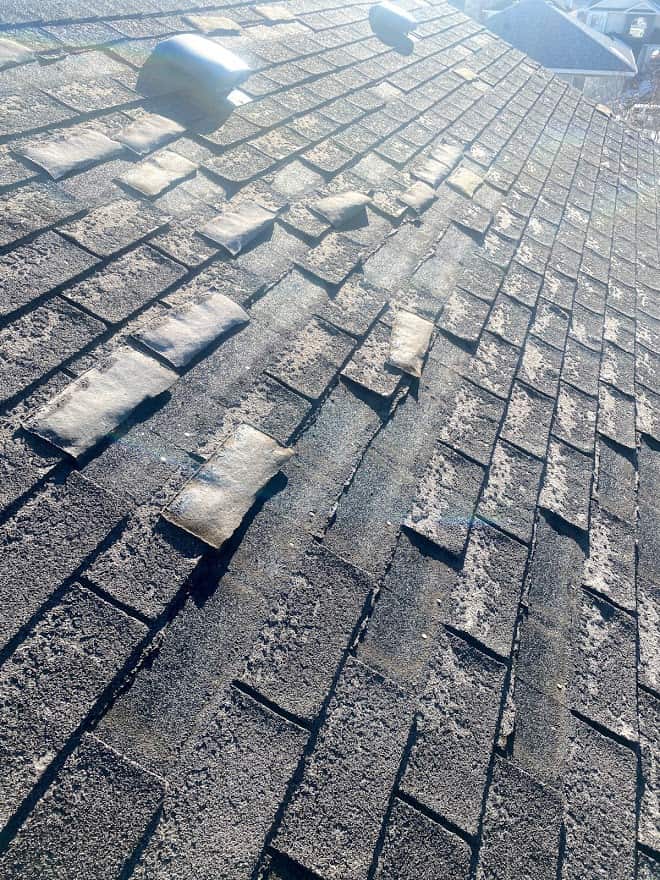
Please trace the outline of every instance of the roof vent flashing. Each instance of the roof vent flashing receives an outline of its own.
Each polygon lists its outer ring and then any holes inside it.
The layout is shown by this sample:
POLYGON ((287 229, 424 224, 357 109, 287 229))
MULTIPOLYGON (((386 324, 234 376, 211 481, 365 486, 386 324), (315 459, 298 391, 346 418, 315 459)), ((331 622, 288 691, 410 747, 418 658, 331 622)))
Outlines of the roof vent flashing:
POLYGON ((173 93, 183 94, 196 104, 206 107, 215 107, 242 82, 250 75, 250 68, 241 58, 212 40, 197 34, 183 34, 162 41, 156 45, 140 72, 138 87, 144 94, 152 96, 173 93))

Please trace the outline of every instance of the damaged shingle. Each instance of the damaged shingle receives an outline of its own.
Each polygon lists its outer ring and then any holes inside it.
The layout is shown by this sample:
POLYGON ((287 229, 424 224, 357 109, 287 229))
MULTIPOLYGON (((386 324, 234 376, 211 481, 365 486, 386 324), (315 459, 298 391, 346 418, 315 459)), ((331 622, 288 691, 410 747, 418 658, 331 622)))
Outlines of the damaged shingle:
POLYGON ((293 450, 283 447, 269 436, 246 424, 241 424, 235 432, 184 487, 163 511, 163 516, 169 521, 196 536, 212 547, 219 548, 232 536, 264 487, 293 455, 293 450))
POLYGON ((472 198, 483 182, 483 178, 468 168, 461 166, 451 173, 447 180, 448 185, 466 197, 472 198))
POLYGON ((441 182, 450 172, 450 167, 431 158, 411 168, 411 174, 434 189, 438 187, 441 182))
POLYGON ((371 197, 358 191, 348 191, 335 195, 331 195, 319 200, 313 205, 314 209, 325 218, 336 228, 340 228, 363 213, 365 207, 371 203, 371 197))
POLYGON ((20 154, 36 165, 44 169, 52 178, 57 179, 74 170, 80 170, 92 164, 111 160, 123 151, 123 146, 100 131, 84 130, 77 134, 64 135, 55 140, 48 140, 26 145, 20 149, 20 154))
POLYGON ((0 271, 3 280, 0 289, 0 315, 5 315, 27 304, 58 286, 70 281, 97 266, 98 260, 72 243, 53 232, 47 232, 27 244, 17 248, 0 258, 0 271))
POLYGON ((222 294, 218 293, 210 295, 187 307, 170 311, 162 321, 137 332, 134 337, 173 366, 181 368, 185 366, 207 347, 224 335, 248 323, 250 317, 239 305, 222 294))
POLYGON ((177 375, 154 360, 130 348, 119 349, 104 363, 86 372, 36 412, 25 424, 29 430, 76 458, 87 452, 109 435, 128 418, 135 409, 146 401, 162 394, 176 381, 177 375))
POLYGON ((578 528, 587 531, 589 519, 589 501, 593 471, 593 462, 591 458, 568 445, 551 439, 548 452, 547 467, 539 500, 539 504, 578 528))
POLYGON ((29 48, 14 40, 2 37, 0 40, 0 70, 11 66, 25 63, 34 60, 34 54, 29 48))
POLYGON ((223 247, 235 257, 260 235, 267 230, 272 227, 275 217, 273 213, 252 202, 242 202, 236 209, 222 214, 202 227, 200 233, 223 247))
POLYGON ((145 155, 170 141, 185 131, 185 127, 174 120, 157 114, 145 114, 123 128, 114 137, 118 141, 138 155, 145 155))
POLYGON ((123 184, 147 197, 156 197, 171 186, 194 175, 197 169, 197 165, 179 154, 169 150, 165 150, 124 173, 119 179, 123 184))
POLYGON ((328 324, 314 319, 307 324, 290 345, 286 346, 280 355, 268 369, 270 373, 290 388, 311 399, 318 399, 324 392, 355 346, 355 342, 351 337, 328 324))
POLYGON ((490 305, 464 291, 457 290, 450 296, 445 305, 439 324, 446 332, 456 337, 473 343, 477 341, 489 315, 490 305))
POLYGON ((144 875, 185 880, 201 876, 402 880, 425 878, 533 880, 650 879, 658 846, 652 698, 659 685, 660 574, 655 484, 660 473, 660 282, 658 278, 658 146, 445 2, 405 5, 418 21, 413 40, 393 41, 371 31, 369 4, 283 1, 281 7, 178 8, 167 0, 7 0, 2 6, 0 132, 0 399, 2 604, 6 625, 0 693, 8 771, 4 864, 12 876, 144 875), (70 752, 102 715, 96 731, 111 745, 70 752), (138 766, 168 778, 156 793, 138 766), (96 853, 107 824, 111 846, 96 853))
POLYGON ((401 370, 417 378, 421 377, 423 362, 430 342, 433 329, 433 324, 408 311, 398 310, 395 314, 391 333, 390 344, 389 363, 401 370))
POLYGON ((38 231, 44 230, 83 212, 83 204, 51 183, 43 184, 36 183, 26 185, 15 191, 0 194, 0 248, 15 243, 38 231))
POLYGON ((411 208, 417 213, 421 213, 432 204, 436 197, 435 189, 420 180, 415 183, 410 187, 397 195, 397 200, 411 208))

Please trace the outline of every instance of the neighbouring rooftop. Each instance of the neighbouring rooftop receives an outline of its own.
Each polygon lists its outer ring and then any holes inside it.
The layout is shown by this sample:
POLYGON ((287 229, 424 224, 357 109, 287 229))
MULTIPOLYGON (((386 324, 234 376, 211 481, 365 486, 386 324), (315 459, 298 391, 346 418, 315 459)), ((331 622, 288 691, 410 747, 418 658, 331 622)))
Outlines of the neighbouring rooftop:
POLYGON ((656 880, 660 875, 660 367, 659 148, 541 66, 444 2, 406 1, 417 23, 407 55, 371 32, 368 3, 298 0, 201 8, 185 0, 5 0, 0 7, 0 723, 1 880, 431 880, 656 880), (253 70, 230 96, 204 108, 178 94, 143 95, 138 74, 157 43, 191 31, 218 42, 253 70))
POLYGON ((521 0, 487 18, 487 28, 546 67, 556 72, 595 75, 617 75, 631 77, 638 72, 633 50, 623 41, 599 32, 581 21, 573 14, 569 14, 546 0, 521 0))

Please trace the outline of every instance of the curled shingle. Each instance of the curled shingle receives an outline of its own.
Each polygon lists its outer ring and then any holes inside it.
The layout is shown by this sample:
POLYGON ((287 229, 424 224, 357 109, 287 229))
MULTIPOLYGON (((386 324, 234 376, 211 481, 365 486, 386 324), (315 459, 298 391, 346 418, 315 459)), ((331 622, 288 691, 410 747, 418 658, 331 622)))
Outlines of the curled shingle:
POLYGON ((13 40, 5 38, 0 38, 0 70, 13 65, 27 62, 33 60, 35 56, 31 50, 25 46, 13 40))
POLYGON ((331 195, 317 201, 314 205, 314 210, 329 221, 335 227, 340 227, 357 217, 372 200, 368 195, 357 191, 349 191, 335 195, 331 195))
POLYGON ((428 185, 420 180, 415 183, 397 197, 399 201, 413 209, 416 213, 420 213, 430 206, 435 199, 435 191, 428 185))
POLYGON ((163 152, 128 170, 119 180, 132 189, 148 197, 154 197, 159 195, 170 186, 194 175, 197 169, 197 165, 186 158, 170 150, 164 150, 163 152))
POLYGON ((238 304, 222 294, 216 293, 184 308, 171 311, 164 320, 137 333, 136 338, 175 367, 184 367, 207 347, 222 336, 249 322, 249 316, 238 304))
POLYGON ((235 432, 184 487, 163 511, 164 518, 216 548, 220 548, 232 535, 254 503, 261 490, 293 455, 293 450, 285 448, 267 435, 247 424, 241 424, 235 432))
POLYGON ((145 114, 125 127, 115 136, 116 140, 123 144, 132 151, 140 155, 145 155, 166 143, 185 131, 184 127, 173 120, 157 114, 145 114))
POLYGON ((434 325, 413 313, 400 309, 396 314, 394 319, 390 341, 389 363, 401 370, 417 378, 421 377, 422 372, 423 360, 429 345, 434 325))
POLYGON ((213 219, 199 230, 201 234, 225 248, 228 252, 235 256, 240 252, 261 233, 272 225, 274 220, 274 214, 251 202, 244 202, 237 207, 235 211, 228 211, 213 219))
POLYGON ((90 450, 125 421, 136 408, 147 400, 157 397, 169 388, 177 378, 176 373, 159 364, 154 359, 127 347, 115 351, 104 365, 90 369, 47 403, 25 425, 28 430, 76 458, 90 450))
POLYGON ((83 130, 77 133, 71 134, 49 140, 29 144, 19 150, 19 154, 46 171, 52 178, 57 179, 74 170, 80 170, 94 163, 107 161, 117 156, 123 149, 122 145, 101 132, 90 130, 83 130))
POLYGON ((455 190, 470 198, 473 196, 484 180, 478 175, 469 169, 464 167, 459 167, 450 175, 447 181, 450 186, 455 190))

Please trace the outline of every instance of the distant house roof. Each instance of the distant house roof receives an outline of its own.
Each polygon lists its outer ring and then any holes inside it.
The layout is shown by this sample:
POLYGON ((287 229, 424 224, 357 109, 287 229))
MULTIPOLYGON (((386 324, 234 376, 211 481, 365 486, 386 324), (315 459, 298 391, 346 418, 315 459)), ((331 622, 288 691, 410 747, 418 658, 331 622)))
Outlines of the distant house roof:
POLYGON ((592 0, 587 5, 588 9, 592 10, 646 14, 660 14, 660 4, 653 2, 653 0, 592 0))
POLYGON ((518 49, 526 53, 545 67, 558 71, 592 72, 633 75, 637 72, 634 56, 631 48, 619 41, 598 32, 544 0, 522 0, 487 19, 488 28, 518 49))

